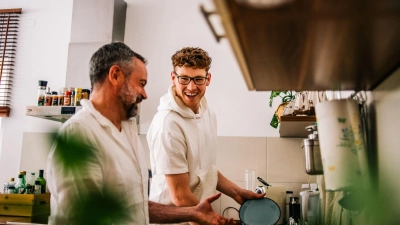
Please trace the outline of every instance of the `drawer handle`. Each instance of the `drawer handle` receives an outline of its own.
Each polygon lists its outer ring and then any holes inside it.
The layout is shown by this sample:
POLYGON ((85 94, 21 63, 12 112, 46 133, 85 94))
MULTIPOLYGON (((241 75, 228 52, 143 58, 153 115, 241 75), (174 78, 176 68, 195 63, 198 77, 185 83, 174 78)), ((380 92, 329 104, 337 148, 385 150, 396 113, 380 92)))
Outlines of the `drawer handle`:
POLYGON ((8 207, 6 206, 2 207, 5 209, 3 210, 8 210, 8 207))

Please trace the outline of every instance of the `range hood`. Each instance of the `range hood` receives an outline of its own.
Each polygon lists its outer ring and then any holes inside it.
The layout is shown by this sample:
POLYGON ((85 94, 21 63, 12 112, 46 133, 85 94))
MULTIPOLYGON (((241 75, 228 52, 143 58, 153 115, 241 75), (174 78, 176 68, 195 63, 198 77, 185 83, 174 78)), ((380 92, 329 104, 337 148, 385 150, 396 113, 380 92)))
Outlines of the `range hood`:
POLYGON ((287 1, 281 0, 284 4, 276 5, 262 4, 266 1, 234 0, 213 0, 217 12, 220 17, 227 37, 234 52, 249 90, 263 91, 304 90, 372 90, 397 69, 400 65, 400 0, 305 0, 287 1))
POLYGON ((44 119, 60 122, 65 122, 77 112, 82 109, 82 106, 26 106, 26 115, 44 119))
MULTIPOLYGON (((67 69, 65 87, 80 87, 84 88, 90 87, 89 72, 88 64, 93 53, 103 45, 115 41, 124 41, 126 14, 127 3, 123 0, 73 0, 73 6, 71 28, 71 36, 68 50, 67 69)), ((82 108, 81 106, 26 106, 26 115, 54 121, 63 122, 67 120, 82 108)))

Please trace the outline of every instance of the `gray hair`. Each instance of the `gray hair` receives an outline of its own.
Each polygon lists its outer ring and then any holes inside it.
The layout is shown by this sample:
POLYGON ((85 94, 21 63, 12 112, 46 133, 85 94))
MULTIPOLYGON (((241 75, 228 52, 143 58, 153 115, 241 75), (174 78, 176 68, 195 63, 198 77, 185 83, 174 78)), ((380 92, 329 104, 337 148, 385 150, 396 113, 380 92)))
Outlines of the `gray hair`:
POLYGON ((136 66, 132 61, 134 57, 138 58, 141 61, 147 65, 147 61, 144 57, 130 49, 127 45, 121 42, 113 42, 105 45, 100 48, 93 54, 89 63, 90 70, 89 74, 92 89, 96 84, 103 84, 108 73, 110 68, 114 65, 118 65, 121 69, 125 76, 129 77, 130 74, 135 70, 136 66))

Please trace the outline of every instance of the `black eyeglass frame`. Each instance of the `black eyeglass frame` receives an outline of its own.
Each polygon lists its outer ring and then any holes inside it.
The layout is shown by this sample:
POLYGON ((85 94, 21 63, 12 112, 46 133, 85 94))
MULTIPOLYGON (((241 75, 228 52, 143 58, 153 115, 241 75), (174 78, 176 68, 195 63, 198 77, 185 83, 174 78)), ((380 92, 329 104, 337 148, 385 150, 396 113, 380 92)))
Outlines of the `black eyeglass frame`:
POLYGON ((179 83, 183 85, 189 85, 191 81, 193 81, 195 85, 199 86, 203 85, 207 82, 208 72, 205 77, 200 76, 192 77, 186 76, 182 76, 178 75, 175 71, 172 72, 176 75, 176 79, 177 78, 179 83), (187 84, 183 83, 182 84, 180 80, 181 76, 182 78, 186 78, 190 80, 189 81, 187 84), (201 84, 197 84, 195 80, 196 79, 197 79, 200 78, 204 79, 204 83, 201 84))

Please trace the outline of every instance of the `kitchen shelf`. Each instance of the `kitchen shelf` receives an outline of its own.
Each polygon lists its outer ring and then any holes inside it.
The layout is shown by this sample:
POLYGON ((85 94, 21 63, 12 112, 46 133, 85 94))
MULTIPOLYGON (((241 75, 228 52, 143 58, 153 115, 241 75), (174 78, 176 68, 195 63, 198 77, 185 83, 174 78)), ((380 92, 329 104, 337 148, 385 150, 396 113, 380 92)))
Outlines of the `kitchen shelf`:
POLYGON ((305 127, 312 125, 316 122, 316 117, 314 116, 281 116, 280 118, 280 122, 279 129, 280 137, 289 137, 296 138, 294 137, 301 138, 307 138, 309 133, 311 132, 305 131, 305 127))
POLYGON ((26 106, 26 115, 44 119, 60 122, 64 123, 66 121, 82 108, 82 106, 26 106))
POLYGON ((216 11, 219 15, 227 37, 235 54, 249 90, 263 91, 302 90, 372 90, 400 66, 400 1, 394 0, 359 0, 347 1, 327 0, 323 1, 311 0, 281 1, 282 5, 270 7, 263 7, 262 2, 255 6, 245 0, 214 0, 216 11))

